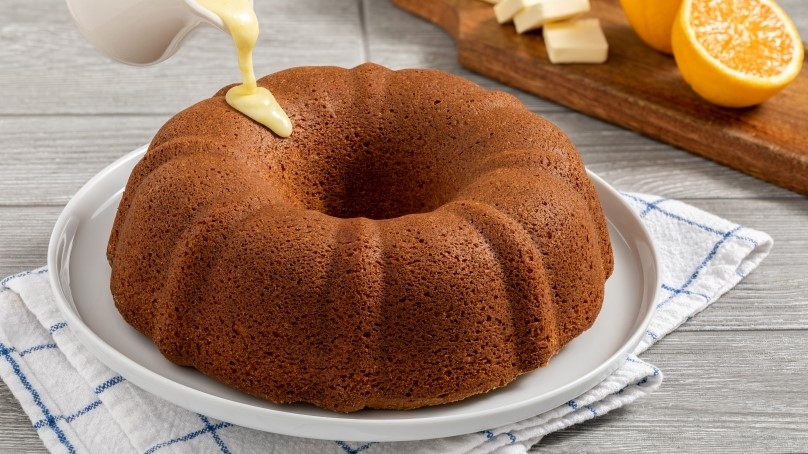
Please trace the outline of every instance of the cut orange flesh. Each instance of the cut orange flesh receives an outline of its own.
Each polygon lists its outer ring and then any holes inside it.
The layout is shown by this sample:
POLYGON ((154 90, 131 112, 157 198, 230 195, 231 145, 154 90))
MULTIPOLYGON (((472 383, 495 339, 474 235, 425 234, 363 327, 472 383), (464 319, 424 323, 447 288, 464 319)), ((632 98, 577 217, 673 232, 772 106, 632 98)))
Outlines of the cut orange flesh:
POLYGON ((687 83, 701 96, 716 104, 732 107, 743 107, 761 103, 787 86, 800 72, 804 56, 802 42, 795 27, 784 11, 773 0, 684 0, 675 21, 672 33, 673 52, 682 75, 687 83))

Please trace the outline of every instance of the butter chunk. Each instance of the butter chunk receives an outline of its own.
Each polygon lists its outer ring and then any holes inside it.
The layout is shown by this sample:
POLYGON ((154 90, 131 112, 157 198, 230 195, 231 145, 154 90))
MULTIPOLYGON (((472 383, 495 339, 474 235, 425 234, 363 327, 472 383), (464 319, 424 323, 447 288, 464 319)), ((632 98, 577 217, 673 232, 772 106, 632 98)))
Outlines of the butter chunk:
POLYGON ((608 56, 608 44, 598 19, 593 18, 570 21, 550 23, 545 25, 543 29, 543 35, 549 59, 553 63, 604 63, 608 56))
POLYGON ((590 10, 590 5, 589 0, 540 0, 530 5, 526 6, 515 14, 513 18, 514 24, 517 32, 522 33, 539 28, 550 22, 562 21, 567 20, 590 10))
POLYGON ((497 21, 501 24, 511 21, 518 12, 543 0, 499 0, 497 4, 495 5, 494 10, 497 21))

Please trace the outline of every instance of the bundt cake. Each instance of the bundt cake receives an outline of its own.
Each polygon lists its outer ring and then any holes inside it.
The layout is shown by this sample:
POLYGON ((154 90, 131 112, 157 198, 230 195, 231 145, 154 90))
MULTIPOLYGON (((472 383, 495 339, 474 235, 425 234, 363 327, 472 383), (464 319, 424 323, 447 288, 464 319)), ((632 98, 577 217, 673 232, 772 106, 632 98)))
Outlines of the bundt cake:
POLYGON ((512 95, 487 90, 456 76, 433 70, 392 70, 368 63, 352 69, 301 66, 261 78, 258 84, 271 90, 294 122, 293 134, 284 140, 227 106, 222 91, 174 116, 160 130, 127 181, 106 252, 112 269, 111 288, 117 309, 128 323, 153 340, 163 354, 174 363, 190 366, 232 387, 277 403, 306 402, 343 413, 365 408, 406 409, 455 401, 505 385, 521 374, 545 365, 562 347, 592 325, 601 308, 605 282, 614 267, 611 246, 600 202, 572 143, 558 128, 529 111, 512 95))

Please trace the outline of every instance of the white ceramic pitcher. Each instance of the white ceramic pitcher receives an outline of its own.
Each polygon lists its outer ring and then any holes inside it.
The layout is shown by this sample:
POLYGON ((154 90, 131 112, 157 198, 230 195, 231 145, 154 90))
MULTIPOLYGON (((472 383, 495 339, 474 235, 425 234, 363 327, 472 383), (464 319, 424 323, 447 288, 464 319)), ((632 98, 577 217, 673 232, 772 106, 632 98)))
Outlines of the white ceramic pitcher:
POLYGON ((209 24, 227 32, 221 19, 192 0, 66 0, 69 10, 81 33, 99 50, 110 57, 121 62, 133 65, 146 65, 158 63, 173 55, 189 32, 200 25, 209 24))

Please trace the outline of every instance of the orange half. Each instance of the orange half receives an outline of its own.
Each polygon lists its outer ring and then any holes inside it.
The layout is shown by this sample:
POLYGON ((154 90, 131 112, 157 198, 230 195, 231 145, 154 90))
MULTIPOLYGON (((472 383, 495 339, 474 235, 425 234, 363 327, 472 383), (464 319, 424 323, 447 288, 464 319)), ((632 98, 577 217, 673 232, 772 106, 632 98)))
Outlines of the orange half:
POLYGON ((801 72, 804 56, 803 45, 797 29, 786 13, 772 0, 684 0, 674 23, 672 34, 673 53, 678 67, 685 81, 702 97, 715 104, 730 107, 745 107, 762 103, 786 87, 801 72))

